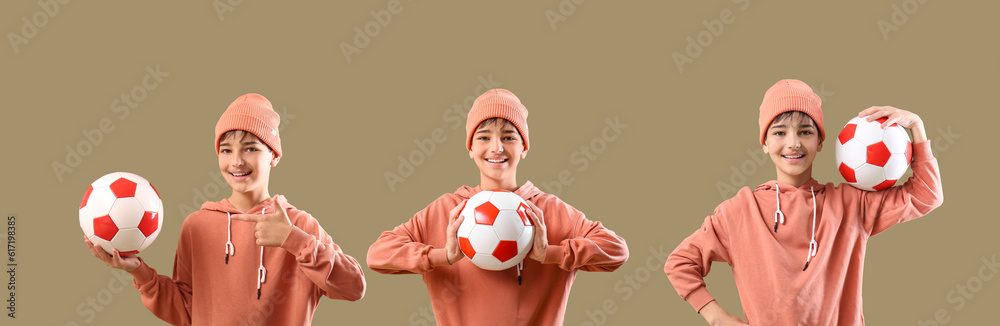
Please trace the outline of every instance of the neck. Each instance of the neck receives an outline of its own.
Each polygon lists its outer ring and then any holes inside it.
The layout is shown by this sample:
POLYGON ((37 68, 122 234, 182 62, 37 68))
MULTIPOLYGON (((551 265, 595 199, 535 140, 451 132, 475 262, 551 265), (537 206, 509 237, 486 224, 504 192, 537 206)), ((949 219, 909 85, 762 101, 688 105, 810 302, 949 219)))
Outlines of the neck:
POLYGON ((777 180, 784 183, 791 185, 797 188, 801 187, 803 185, 812 179, 811 172, 811 167, 799 175, 790 175, 782 173, 779 170, 777 180))
POLYGON ((228 199, 230 203, 239 210, 245 213, 249 211, 258 204, 270 198, 268 191, 264 190, 265 191, 249 192, 238 192, 234 191, 228 199))
POLYGON ((518 188, 516 181, 516 177, 512 176, 503 180, 496 180, 485 176, 481 176, 480 188, 484 190, 497 189, 512 191, 512 192, 518 188))

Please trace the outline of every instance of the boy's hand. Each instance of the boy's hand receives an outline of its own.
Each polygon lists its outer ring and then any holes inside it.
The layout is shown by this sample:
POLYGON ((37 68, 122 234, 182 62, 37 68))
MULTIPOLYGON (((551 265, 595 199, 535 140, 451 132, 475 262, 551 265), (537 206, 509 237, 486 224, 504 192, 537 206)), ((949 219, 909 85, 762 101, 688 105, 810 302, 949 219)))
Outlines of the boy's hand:
POLYGON ((922 120, 919 116, 911 112, 890 106, 873 106, 859 112, 858 117, 862 117, 867 116, 866 121, 870 122, 884 117, 888 119, 880 126, 884 129, 895 123, 911 131, 914 143, 920 143, 927 140, 926 134, 922 120))
POLYGON ((460 215, 467 201, 465 199, 449 212, 449 223, 446 232, 447 236, 446 243, 446 251, 449 264, 453 264, 463 258, 464 254, 460 249, 458 242, 458 237, 457 233, 459 227, 464 220, 464 217, 460 215))
POLYGON ((734 325, 750 325, 747 321, 731 315, 724 311, 716 301, 711 301, 706 306, 701 309, 700 313, 711 326, 734 325))
POLYGON ((258 245, 269 247, 277 247, 281 245, 287 237, 293 227, 288 218, 286 210, 281 203, 276 200, 273 208, 276 212, 269 214, 236 214, 231 216, 231 218, 242 221, 251 222, 255 223, 254 227, 256 243, 258 245))
POLYGON ((546 227, 544 223, 544 217, 543 213, 536 205, 529 201, 526 201, 532 210, 526 212, 534 225, 534 232, 532 248, 530 250, 528 257, 542 263, 544 261, 547 245, 547 234, 546 227))
POLYGON ((123 270, 127 272, 131 272, 137 269, 141 266, 141 262, 136 255, 121 256, 119 251, 115 249, 112 254, 108 254, 101 246, 90 242, 88 238, 84 236, 85 242, 94 256, 101 260, 108 266, 114 268, 123 270))

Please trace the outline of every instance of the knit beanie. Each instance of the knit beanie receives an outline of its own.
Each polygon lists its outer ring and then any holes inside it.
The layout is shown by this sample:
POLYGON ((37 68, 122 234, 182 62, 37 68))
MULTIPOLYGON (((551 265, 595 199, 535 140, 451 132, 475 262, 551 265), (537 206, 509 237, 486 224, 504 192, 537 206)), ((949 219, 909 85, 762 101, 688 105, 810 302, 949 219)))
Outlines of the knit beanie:
POLYGON ((766 136, 766 131, 775 117, 785 112, 792 111, 800 111, 806 114, 814 120, 819 132, 821 143, 825 138, 824 123, 820 97, 812 91, 811 87, 799 80, 791 79, 785 79, 778 82, 768 89, 765 94, 759 110, 760 141, 763 146, 766 136))
POLYGON ((281 157, 282 153, 278 129, 280 122, 280 117, 273 109, 271 103, 262 95, 254 93, 248 93, 237 98, 227 109, 220 118, 215 128, 215 149, 218 154, 222 135, 230 130, 243 130, 249 132, 259 138, 274 151, 276 157, 281 157))
POLYGON ((474 102, 469 112, 466 126, 467 136, 467 149, 471 151, 472 137, 475 130, 482 121, 492 118, 502 118, 511 122, 519 132, 523 140, 524 150, 528 150, 529 146, 528 128, 527 121, 528 112, 518 98, 512 93, 505 89, 491 89, 478 97, 474 102))

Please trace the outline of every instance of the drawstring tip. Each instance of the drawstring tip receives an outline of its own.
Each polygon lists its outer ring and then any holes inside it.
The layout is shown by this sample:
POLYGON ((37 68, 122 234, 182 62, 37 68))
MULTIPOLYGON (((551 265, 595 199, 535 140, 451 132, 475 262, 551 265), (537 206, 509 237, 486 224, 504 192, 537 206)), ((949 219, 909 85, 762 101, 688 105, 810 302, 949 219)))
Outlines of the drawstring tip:
POLYGON ((774 232, 776 232, 778 228, 778 222, 775 222, 774 228, 774 232))
POLYGON ((228 264, 229 259, 229 255, 227 252, 225 259, 225 263, 228 264))
POLYGON ((519 286, 522 285, 522 278, 519 274, 518 278, 518 282, 519 286))
POLYGON ((804 267, 803 270, 804 271, 808 268, 809 264, 809 262, 806 262, 804 267))
POLYGON ((261 294, 261 290, 259 289, 257 289, 257 298, 259 301, 261 294))

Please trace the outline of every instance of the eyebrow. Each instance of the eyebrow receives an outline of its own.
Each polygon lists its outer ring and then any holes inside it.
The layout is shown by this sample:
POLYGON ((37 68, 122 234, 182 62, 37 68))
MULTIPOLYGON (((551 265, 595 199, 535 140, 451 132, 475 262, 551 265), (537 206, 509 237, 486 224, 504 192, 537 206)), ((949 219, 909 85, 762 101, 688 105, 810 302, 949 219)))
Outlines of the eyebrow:
MULTIPOLYGON (((811 124, 802 124, 798 127, 801 128, 815 128, 815 126, 811 124)), ((769 129, 783 128, 787 128, 787 126, 783 124, 779 125, 775 125, 770 127, 769 129)))

